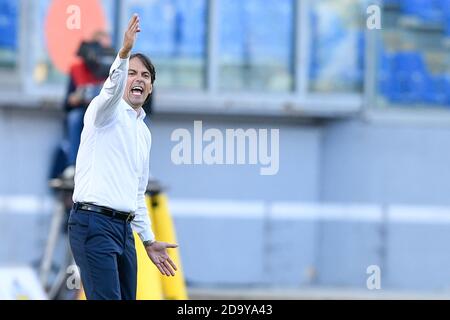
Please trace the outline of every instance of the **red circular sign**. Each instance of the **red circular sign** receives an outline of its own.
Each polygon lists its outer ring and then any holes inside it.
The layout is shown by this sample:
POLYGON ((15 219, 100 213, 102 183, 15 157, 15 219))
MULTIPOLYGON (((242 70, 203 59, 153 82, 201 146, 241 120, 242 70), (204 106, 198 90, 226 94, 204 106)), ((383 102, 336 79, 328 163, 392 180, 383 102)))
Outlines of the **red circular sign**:
POLYGON ((87 40, 91 39, 94 32, 101 30, 106 31, 106 18, 102 7, 98 0, 53 0, 49 7, 45 23, 45 35, 48 52, 51 60, 58 70, 64 73, 68 73, 70 65, 76 57, 77 50, 82 40, 87 40))

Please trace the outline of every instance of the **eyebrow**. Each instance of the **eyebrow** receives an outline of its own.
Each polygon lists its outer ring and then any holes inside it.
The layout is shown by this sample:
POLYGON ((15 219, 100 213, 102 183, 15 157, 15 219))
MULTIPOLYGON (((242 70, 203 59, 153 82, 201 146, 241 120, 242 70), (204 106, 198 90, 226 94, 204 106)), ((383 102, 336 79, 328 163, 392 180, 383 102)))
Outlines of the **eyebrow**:
MULTIPOLYGON (((150 72, 147 70, 144 71, 140 73, 145 74, 149 74, 150 76, 150 72)), ((130 69, 129 67, 128 72, 133 72, 137 73, 137 71, 133 69, 130 69)))

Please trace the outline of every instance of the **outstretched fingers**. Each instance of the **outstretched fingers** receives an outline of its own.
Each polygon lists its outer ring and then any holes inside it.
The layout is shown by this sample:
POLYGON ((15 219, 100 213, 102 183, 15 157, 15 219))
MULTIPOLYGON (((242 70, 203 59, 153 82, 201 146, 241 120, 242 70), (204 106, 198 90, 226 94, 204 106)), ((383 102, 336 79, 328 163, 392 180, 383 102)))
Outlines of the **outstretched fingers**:
POLYGON ((140 32, 140 28, 139 24, 140 20, 137 14, 134 14, 132 18, 130 19, 129 26, 128 24, 127 30, 133 33, 140 32))
POLYGON ((170 275, 174 276, 175 274, 175 273, 171 266, 167 261, 167 260, 162 263, 164 266, 165 270, 169 272, 170 273, 166 275, 170 275))
POLYGON ((131 31, 134 33, 136 33, 139 28, 139 20, 136 20, 131 27, 130 30, 131 31))
POLYGON ((166 271, 166 275, 169 276, 175 276, 175 272, 171 269, 167 262, 164 262, 163 264, 166 271))
POLYGON ((175 264, 170 258, 171 257, 169 257, 166 262, 166 263, 168 262, 173 269, 174 270, 175 270, 176 272, 177 268, 175 264))
POLYGON ((159 263, 157 263, 158 268, 163 271, 162 274, 168 276, 173 275, 171 276, 175 275, 173 271, 170 267, 170 266, 165 260, 161 258, 159 263))
POLYGON ((129 23, 128 24, 127 29, 131 29, 132 25, 138 20, 138 15, 135 13, 130 19, 129 23))
POLYGON ((161 274, 166 275, 167 275, 166 272, 161 263, 157 263, 156 266, 160 272, 161 274))

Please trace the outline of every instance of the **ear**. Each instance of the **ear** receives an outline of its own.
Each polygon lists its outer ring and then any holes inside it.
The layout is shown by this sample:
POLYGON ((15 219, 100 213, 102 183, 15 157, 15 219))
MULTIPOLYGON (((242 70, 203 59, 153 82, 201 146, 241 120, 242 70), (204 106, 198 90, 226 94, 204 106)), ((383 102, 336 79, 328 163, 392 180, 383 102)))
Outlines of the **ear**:
POLYGON ((151 82, 150 84, 149 97, 152 93, 153 89, 153 85, 151 82))
POLYGON ((148 95, 145 100, 144 104, 145 104, 150 100, 152 93, 153 89, 153 86, 154 85, 150 84, 150 90, 148 95))

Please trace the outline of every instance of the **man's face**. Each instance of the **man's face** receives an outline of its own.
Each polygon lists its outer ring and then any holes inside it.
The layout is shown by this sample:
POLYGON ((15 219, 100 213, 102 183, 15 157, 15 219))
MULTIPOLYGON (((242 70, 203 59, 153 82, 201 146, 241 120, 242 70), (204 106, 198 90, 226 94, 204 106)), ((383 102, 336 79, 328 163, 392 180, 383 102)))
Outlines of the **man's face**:
POLYGON ((141 61, 139 58, 134 58, 130 60, 129 65, 127 83, 124 94, 123 99, 131 106, 136 109, 142 106, 148 96, 152 91, 151 75, 150 72, 141 61))

